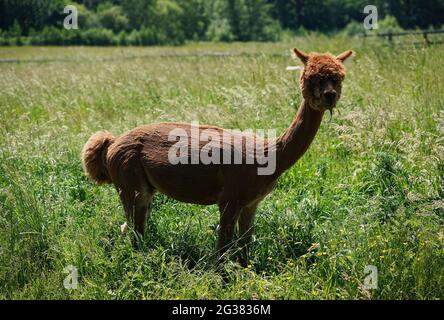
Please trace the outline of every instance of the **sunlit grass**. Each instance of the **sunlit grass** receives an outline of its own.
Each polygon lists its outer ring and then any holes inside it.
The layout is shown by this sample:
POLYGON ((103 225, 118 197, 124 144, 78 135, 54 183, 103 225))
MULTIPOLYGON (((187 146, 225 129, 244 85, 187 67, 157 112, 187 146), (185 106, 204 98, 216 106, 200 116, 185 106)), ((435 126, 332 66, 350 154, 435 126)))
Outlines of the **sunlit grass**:
POLYGON ((391 48, 349 39, 318 36, 271 44, 195 44, 174 48, 0 48, 0 59, 43 59, 47 62, 0 63, 0 298, 101 298, 108 299, 219 298, 310 299, 329 298, 444 299, 444 83, 444 47, 416 48, 391 48), (329 121, 327 117, 308 153, 280 179, 277 187, 259 207, 250 266, 244 270, 234 262, 227 265, 229 284, 223 283, 214 266, 215 230, 218 223, 218 208, 182 204, 160 195, 156 197, 144 244, 140 250, 133 249, 129 237, 120 237, 119 226, 125 219, 116 193, 111 186, 95 186, 84 177, 79 157, 82 146, 93 132, 104 128, 118 135, 138 125, 161 121, 197 121, 232 128, 275 128, 280 132, 288 126, 300 102, 297 73, 285 71, 286 66, 296 64, 288 52, 293 45, 306 50, 341 52, 350 47, 358 52, 348 68, 338 113, 329 121), (63 288, 64 268, 68 265, 77 266, 80 277, 78 289, 70 291, 63 288), (373 291, 364 287, 364 267, 376 265, 379 272, 379 289, 373 291), (218 57, 203 55, 210 52, 236 53, 231 57, 218 57))

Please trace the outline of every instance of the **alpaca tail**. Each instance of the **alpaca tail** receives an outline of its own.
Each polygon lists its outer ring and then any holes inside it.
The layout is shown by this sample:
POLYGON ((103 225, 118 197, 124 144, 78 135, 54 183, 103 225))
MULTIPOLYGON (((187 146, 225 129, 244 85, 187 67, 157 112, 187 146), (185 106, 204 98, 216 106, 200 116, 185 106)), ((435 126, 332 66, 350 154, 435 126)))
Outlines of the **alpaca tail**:
POLYGON ((112 134, 106 131, 101 131, 92 135, 87 142, 83 148, 81 157, 84 171, 87 176, 92 180, 99 184, 108 183, 112 182, 108 172, 106 161, 106 154, 109 146, 114 142, 115 138, 112 134))

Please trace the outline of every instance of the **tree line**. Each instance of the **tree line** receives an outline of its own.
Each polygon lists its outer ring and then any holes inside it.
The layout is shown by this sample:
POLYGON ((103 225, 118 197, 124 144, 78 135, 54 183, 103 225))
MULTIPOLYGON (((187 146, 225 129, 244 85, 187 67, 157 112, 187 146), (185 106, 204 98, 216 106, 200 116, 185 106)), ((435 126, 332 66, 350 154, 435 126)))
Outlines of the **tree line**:
MULTIPOLYGON (((58 45, 75 44, 98 45, 132 45, 181 44, 187 41, 277 41, 286 33, 297 34, 313 31, 326 33, 343 32, 353 34, 364 31, 362 23, 366 15, 362 12, 369 0, 79 0, 75 1, 61 0, 0 0, 0 44, 53 44, 58 45), (63 21, 67 15, 62 11, 67 4, 75 5, 77 9, 79 30, 67 30, 63 28, 63 21)), ((444 23, 444 0, 374 0, 372 4, 377 7, 381 27, 395 30, 421 28, 441 28, 444 23)))

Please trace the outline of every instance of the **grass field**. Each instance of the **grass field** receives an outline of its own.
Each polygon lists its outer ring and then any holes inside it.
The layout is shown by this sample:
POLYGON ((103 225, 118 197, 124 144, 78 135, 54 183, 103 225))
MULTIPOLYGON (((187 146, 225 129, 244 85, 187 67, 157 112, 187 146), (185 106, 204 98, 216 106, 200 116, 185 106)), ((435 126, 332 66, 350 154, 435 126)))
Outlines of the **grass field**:
POLYGON ((24 59, 24 63, 0 63, 0 298, 53 299, 398 299, 444 299, 444 46, 424 48, 392 48, 350 39, 318 36, 271 44, 195 44, 174 48, 58 48, 20 47, 0 48, 0 59, 24 59), (299 105, 298 73, 286 71, 286 66, 296 64, 288 52, 293 45, 308 51, 330 51, 338 53, 350 48, 357 50, 356 57, 347 65, 348 73, 337 112, 330 121, 327 115, 311 148, 296 165, 282 176, 276 189, 263 202, 258 210, 250 266, 245 269, 233 262, 226 265, 230 281, 224 284, 214 265, 215 231, 218 221, 218 207, 182 204, 157 194, 142 248, 135 251, 129 237, 121 237, 119 227, 124 221, 124 215, 115 190, 110 186, 97 186, 89 182, 81 171, 80 152, 88 137, 102 128, 118 135, 138 125, 162 121, 197 121, 232 128, 276 128, 279 134, 289 125, 299 105), (64 267, 74 265, 79 273, 78 289, 64 289, 64 267), (378 267, 378 289, 365 289, 366 265, 378 267), (225 57, 205 55, 210 52, 234 53, 225 57))

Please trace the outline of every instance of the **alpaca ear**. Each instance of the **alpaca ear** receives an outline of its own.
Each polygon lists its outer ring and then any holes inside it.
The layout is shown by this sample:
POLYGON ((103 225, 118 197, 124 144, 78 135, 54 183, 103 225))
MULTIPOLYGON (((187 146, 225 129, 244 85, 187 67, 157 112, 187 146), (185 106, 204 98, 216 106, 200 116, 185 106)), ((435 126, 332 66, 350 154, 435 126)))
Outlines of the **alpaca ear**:
POLYGON ((343 62, 348 58, 353 55, 353 51, 352 50, 348 50, 338 55, 336 58, 342 62, 343 62))
POLYGON ((307 63, 309 56, 304 52, 294 47, 293 52, 297 58, 298 57, 304 65, 307 63))

